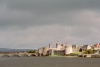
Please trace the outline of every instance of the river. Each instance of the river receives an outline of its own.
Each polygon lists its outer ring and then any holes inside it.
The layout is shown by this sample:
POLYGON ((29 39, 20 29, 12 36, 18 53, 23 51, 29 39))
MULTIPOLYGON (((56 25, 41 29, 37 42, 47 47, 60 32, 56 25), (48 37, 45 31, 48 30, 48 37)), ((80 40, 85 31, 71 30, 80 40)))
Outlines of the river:
POLYGON ((100 67, 100 59, 98 58, 73 58, 59 57, 4 57, 0 58, 0 67, 100 67))

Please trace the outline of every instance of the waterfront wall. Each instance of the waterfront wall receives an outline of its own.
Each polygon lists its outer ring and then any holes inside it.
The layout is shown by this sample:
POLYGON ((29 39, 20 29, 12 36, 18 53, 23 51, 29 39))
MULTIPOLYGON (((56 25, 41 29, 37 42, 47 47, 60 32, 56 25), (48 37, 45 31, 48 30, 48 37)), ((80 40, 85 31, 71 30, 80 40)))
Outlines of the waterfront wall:
POLYGON ((91 58, 100 58, 100 55, 91 55, 91 58))

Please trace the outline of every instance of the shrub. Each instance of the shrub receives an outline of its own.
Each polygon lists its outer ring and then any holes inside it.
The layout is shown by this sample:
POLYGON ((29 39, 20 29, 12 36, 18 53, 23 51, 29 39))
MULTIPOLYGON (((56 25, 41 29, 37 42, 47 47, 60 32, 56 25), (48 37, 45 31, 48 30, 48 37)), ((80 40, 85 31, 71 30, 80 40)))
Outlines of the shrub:
POLYGON ((93 52, 93 50, 89 49, 84 52, 86 54, 92 54, 93 52))
POLYGON ((29 53, 36 53, 36 50, 31 50, 29 51, 27 52, 29 53))
POLYGON ((98 50, 93 50, 93 53, 96 53, 97 51, 98 50))

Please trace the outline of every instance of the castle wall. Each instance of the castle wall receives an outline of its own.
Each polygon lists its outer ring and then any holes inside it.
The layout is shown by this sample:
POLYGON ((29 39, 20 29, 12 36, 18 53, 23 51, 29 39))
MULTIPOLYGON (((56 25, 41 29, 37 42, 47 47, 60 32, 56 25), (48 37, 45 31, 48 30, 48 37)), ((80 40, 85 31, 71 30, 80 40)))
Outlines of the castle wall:
POLYGON ((43 53, 43 48, 39 48, 38 50, 38 54, 40 57, 43 53))
POLYGON ((65 48, 65 44, 56 43, 56 50, 64 50, 65 48))
POLYGON ((39 54, 42 54, 43 50, 42 48, 39 48, 38 51, 39 54))
POLYGON ((60 44, 57 43, 56 46, 56 50, 60 50, 61 48, 60 44))
POLYGON ((78 52, 79 52, 79 48, 78 47, 76 48, 72 48, 73 53, 78 52))
POLYGON ((54 50, 49 50, 49 55, 54 55, 54 50))
POLYGON ((47 55, 48 47, 43 47, 43 55, 42 53, 43 56, 47 55))
POLYGON ((55 49, 54 54, 55 55, 60 55, 64 56, 65 54, 65 50, 60 50, 56 51, 55 49))

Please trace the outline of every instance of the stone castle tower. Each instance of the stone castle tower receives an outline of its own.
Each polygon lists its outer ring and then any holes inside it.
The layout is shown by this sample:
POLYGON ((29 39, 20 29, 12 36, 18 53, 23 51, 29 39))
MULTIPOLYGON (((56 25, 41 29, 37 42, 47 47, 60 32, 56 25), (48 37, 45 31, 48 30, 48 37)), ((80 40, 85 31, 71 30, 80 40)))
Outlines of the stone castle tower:
POLYGON ((71 45, 67 45, 66 47, 65 45, 65 55, 72 53, 72 46, 71 45))

